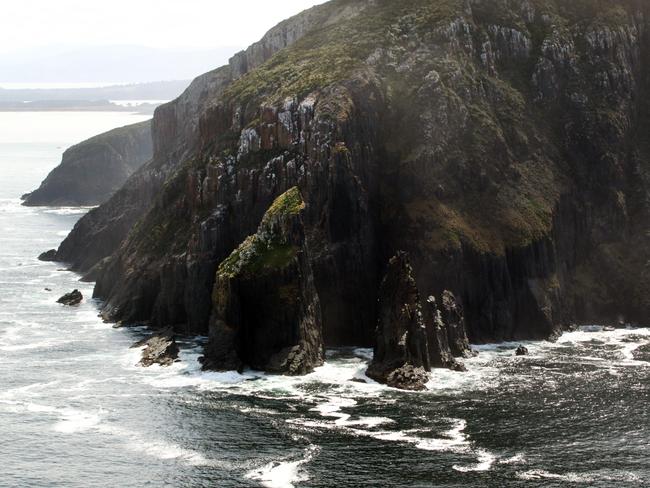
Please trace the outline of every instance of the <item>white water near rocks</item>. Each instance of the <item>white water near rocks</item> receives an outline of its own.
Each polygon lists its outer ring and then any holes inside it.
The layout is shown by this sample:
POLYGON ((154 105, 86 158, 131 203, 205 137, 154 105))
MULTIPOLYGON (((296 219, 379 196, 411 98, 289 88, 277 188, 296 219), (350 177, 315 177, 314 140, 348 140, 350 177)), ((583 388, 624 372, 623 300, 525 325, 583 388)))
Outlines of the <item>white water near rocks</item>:
POLYGON ((647 448, 650 435, 650 360, 648 328, 608 330, 596 326, 565 334, 558 342, 527 342, 530 357, 514 357, 518 343, 478 346, 481 355, 466 361, 469 372, 434 371, 428 392, 412 393, 391 390, 366 378, 364 372, 373 352, 366 349, 329 350, 326 364, 304 378, 285 378, 248 371, 243 373, 202 373, 197 362, 205 338, 182 338, 181 361, 170 367, 137 368, 140 351, 128 347, 147 332, 142 328, 114 329, 97 318, 98 304, 92 300, 92 284, 82 283, 61 265, 36 261, 38 253, 56 246, 86 209, 20 207, 19 195, 36 187, 67 146, 97 132, 141 119, 122 114, 58 114, 55 137, 48 130, 52 114, 31 114, 30 125, 0 113, 0 127, 9 127, 5 141, 0 133, 0 427, 0 487, 129 487, 152 486, 199 487, 461 486, 588 486, 607 487, 642 486, 650 482, 647 448), (78 287, 86 298, 79 307, 67 308, 55 303, 57 297, 78 287))

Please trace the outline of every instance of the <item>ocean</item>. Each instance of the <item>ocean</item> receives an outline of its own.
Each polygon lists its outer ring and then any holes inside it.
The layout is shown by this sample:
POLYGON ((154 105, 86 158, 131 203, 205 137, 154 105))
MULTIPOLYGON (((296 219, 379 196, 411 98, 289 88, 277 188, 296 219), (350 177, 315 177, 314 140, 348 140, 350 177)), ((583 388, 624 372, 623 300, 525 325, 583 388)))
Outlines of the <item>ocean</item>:
POLYGON ((61 264, 38 262, 36 255, 57 246, 87 209, 21 207, 19 195, 34 189, 59 160, 64 148, 107 129, 145 119, 124 113, 0 113, 0 433, 0 487, 436 487, 650 487, 649 441, 650 437, 650 328, 606 330, 596 325, 563 335, 558 342, 527 342, 530 356, 514 357, 518 342, 475 347, 481 354, 465 362, 469 372, 434 371, 427 393, 398 392, 370 381, 363 374, 373 351, 362 349, 328 350, 326 364, 308 376, 297 378, 270 376, 252 371, 224 373, 202 373, 197 362, 205 337, 181 337, 181 361, 168 368, 136 366, 141 351, 129 347, 147 333, 142 327, 114 329, 97 317, 99 304, 91 298, 93 288, 61 264), (77 287, 86 298, 78 308, 58 306, 57 298, 77 287))

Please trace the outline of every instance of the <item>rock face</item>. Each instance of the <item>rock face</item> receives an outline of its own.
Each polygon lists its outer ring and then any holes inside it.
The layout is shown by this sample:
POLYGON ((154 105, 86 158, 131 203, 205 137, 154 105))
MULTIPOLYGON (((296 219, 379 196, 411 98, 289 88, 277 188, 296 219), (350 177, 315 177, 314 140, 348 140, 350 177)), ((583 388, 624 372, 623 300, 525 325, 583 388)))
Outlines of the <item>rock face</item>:
POLYGON ((167 330, 156 332, 150 337, 133 345, 134 348, 144 347, 142 354, 142 358, 138 365, 148 367, 154 364, 158 364, 162 366, 169 366, 177 360, 178 356, 179 350, 174 337, 173 330, 167 328, 167 330))
POLYGON ((153 153, 153 146, 151 134, 151 120, 112 130, 74 146, 64 152, 61 164, 50 173, 37 190, 23 196, 23 204, 29 206, 88 206, 101 204, 110 198, 124 183, 132 173, 151 158, 153 153))
POLYGON ((74 306, 79 304, 83 300, 83 296, 81 292, 75 289, 71 292, 64 295, 56 301, 59 303, 68 306, 74 306))
POLYGON ((210 341, 205 351, 204 369, 241 370, 244 365, 269 372, 293 375, 306 374, 323 363, 323 347, 320 303, 315 289, 309 254, 304 233, 303 214, 305 206, 298 188, 294 187, 276 199, 264 216, 256 234, 246 239, 218 268, 213 293, 213 312, 210 328, 210 341))
MULTIPOLYGON (((465 327, 462 312, 454 302, 453 314, 446 313, 453 321, 446 324, 433 296, 427 299, 426 310, 423 309, 419 291, 415 281, 407 253, 401 251, 389 261, 387 272, 379 288, 378 322, 376 332, 377 342, 375 347, 373 361, 367 371, 367 375, 377 381, 396 388, 411 390, 422 390, 429 379, 429 371, 433 367, 465 371, 464 366, 456 361, 455 356, 464 356, 469 350, 469 342, 466 348, 451 350, 450 340, 457 341, 459 337, 466 337, 465 327)), ((442 293, 446 311, 450 310, 453 293, 446 291, 442 293)))
MULTIPOLYGON (((408 251, 418 289, 439 299, 422 305, 423 316, 438 317, 448 328, 427 331, 432 343, 447 344, 450 353, 466 354, 468 343, 549 338, 573 323, 613 322, 622 314, 627 322, 643 322, 650 313, 650 235, 647 231, 650 214, 650 3, 637 0, 586 2, 485 0, 466 2, 333 0, 283 23, 228 65, 198 78, 179 99, 157 109, 153 122, 154 156, 106 203, 82 218, 56 255, 97 280, 95 295, 105 299, 107 313, 113 320, 148 321, 156 328, 171 325, 179 332, 206 334, 220 315, 212 290, 224 290, 224 296, 240 299, 245 293, 227 291, 216 271, 257 228, 276 198, 296 186, 306 206, 301 215, 305 246, 322 315, 323 342, 326 346, 372 345, 379 316, 378 299, 384 265, 397 249, 408 251)), ((233 354, 233 364, 257 362, 255 358, 241 358, 244 344, 233 348, 227 333, 222 342, 233 354)), ((248 290, 268 288, 267 274, 257 279, 234 278, 248 290)), ((442 353, 434 365, 449 362, 442 353)))

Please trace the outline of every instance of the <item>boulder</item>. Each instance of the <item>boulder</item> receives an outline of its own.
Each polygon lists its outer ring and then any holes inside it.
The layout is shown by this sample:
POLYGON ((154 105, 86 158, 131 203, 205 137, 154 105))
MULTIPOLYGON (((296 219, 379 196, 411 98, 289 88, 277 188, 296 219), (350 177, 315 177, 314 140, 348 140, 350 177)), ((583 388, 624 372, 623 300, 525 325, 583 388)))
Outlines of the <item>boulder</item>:
POLYGON ((64 295, 56 301, 59 303, 68 306, 75 306, 79 304, 83 299, 83 294, 78 290, 76 289, 71 292, 64 295))
POLYGON ((137 342, 131 347, 135 348, 144 347, 142 351, 142 358, 138 365, 148 367, 154 364, 158 364, 162 366, 168 366, 172 364, 177 360, 179 351, 172 328, 157 332, 150 337, 137 342))
POLYGON ((52 249, 43 253, 38 256, 38 260, 46 262, 52 262, 56 261, 57 250, 56 249, 52 249))
POLYGON ((525 356, 529 354, 529 351, 525 346, 521 345, 516 349, 515 355, 516 353, 516 356, 525 356))

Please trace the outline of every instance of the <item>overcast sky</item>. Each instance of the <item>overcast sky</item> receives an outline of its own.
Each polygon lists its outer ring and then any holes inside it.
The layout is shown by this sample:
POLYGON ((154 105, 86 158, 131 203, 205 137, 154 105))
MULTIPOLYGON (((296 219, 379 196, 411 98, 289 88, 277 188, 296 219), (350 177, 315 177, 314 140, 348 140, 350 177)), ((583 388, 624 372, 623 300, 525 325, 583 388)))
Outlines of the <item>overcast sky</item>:
POLYGON ((323 3, 322 0, 83 0, 12 0, 0 2, 0 52, 53 45, 81 46, 125 44, 167 48, 189 47, 194 48, 211 48, 227 46, 244 47, 259 39, 269 28, 286 18, 316 4, 323 3))

